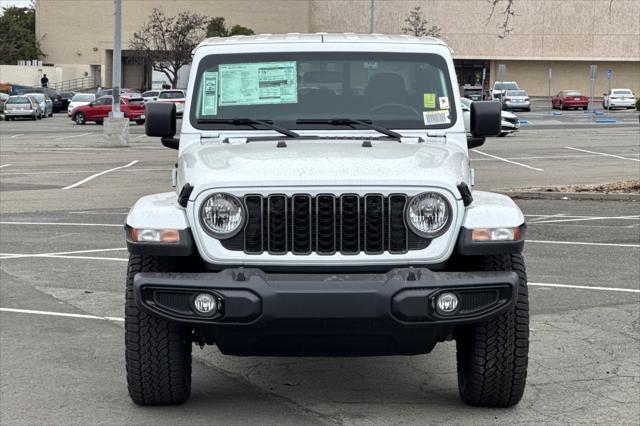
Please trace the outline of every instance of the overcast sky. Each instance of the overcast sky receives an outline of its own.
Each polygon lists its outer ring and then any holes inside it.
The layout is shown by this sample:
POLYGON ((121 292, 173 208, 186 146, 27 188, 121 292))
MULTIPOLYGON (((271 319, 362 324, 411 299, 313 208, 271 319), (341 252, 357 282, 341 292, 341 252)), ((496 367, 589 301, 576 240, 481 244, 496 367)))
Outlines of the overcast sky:
POLYGON ((0 9, 5 7, 16 6, 21 7, 25 7, 29 6, 30 2, 30 0, 0 0, 0 9))

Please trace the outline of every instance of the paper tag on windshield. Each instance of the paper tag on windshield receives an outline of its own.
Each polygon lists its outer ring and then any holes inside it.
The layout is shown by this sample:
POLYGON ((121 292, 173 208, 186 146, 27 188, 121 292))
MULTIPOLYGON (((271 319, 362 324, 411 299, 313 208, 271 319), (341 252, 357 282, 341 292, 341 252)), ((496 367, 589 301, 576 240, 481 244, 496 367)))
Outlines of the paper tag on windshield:
POLYGON ((449 111, 424 111, 423 116, 425 125, 429 126, 430 125, 434 125, 449 124, 450 120, 449 111))
POLYGON ((201 110, 203 116, 217 115, 218 97, 218 72, 206 72, 203 74, 202 91, 202 106, 201 110))
POLYGON ((435 109, 436 105, 436 98, 435 93, 425 93, 424 92, 423 97, 424 108, 435 109))
POLYGON ((449 108, 449 104, 448 97, 439 97, 439 108, 442 110, 448 110, 449 108))

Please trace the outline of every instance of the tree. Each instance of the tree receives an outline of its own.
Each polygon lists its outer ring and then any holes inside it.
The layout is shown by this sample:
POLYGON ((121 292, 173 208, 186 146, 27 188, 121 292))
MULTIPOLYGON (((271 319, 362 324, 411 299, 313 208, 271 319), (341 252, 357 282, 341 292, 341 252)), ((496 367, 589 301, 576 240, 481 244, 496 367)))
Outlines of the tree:
POLYGON ((14 64, 20 60, 30 60, 39 59, 45 56, 41 50, 40 45, 35 34, 35 9, 33 4, 29 7, 7 7, 3 8, 0 18, 0 64, 14 64))
POLYGON ((238 25, 235 25, 228 29, 225 22, 225 18, 221 17, 212 18, 207 27, 206 37, 227 37, 237 35, 253 35, 255 34, 253 30, 249 28, 238 25))
POLYGON ((202 15, 183 12, 173 17, 166 16, 160 9, 154 8, 147 23, 145 23, 139 31, 134 33, 129 43, 131 49, 135 51, 147 61, 155 70, 163 73, 171 83, 172 87, 176 87, 178 80, 178 72, 183 65, 190 64, 192 59, 192 51, 204 37, 204 29, 208 19, 202 15))
POLYGON ((428 20, 423 15, 422 8, 418 6, 413 9, 404 21, 407 25, 402 28, 403 33, 414 35, 418 37, 427 36, 440 37, 442 29, 435 25, 428 28, 428 20))

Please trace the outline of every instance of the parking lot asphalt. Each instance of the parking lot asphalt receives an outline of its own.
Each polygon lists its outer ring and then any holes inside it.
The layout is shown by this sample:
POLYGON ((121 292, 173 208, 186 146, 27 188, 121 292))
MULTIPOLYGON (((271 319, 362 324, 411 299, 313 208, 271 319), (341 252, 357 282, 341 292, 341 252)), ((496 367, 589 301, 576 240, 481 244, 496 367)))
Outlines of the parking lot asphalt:
MULTIPOLYGON (((525 250, 530 286, 532 339, 527 390, 520 405, 509 410, 481 409, 464 406, 457 395, 454 342, 441 343, 430 355, 411 357, 356 358, 267 358, 222 356, 215 347, 195 348, 192 399, 179 407, 141 408, 132 404, 127 396, 124 369, 122 316, 126 255, 122 225, 129 207, 142 195, 171 190, 169 174, 177 154, 144 135, 142 126, 132 125, 129 148, 102 148, 100 125, 77 126, 61 114, 43 121, 0 122, 0 423, 7 424, 343 424, 347 425, 453 423, 495 424, 516 423, 578 423, 637 424, 640 414, 640 211, 636 202, 557 200, 517 200, 528 221, 525 250)), ((524 125, 518 134, 492 139, 470 155, 476 174, 476 189, 491 190, 563 184, 598 183, 640 176, 640 135, 637 113, 620 111, 617 123, 577 125, 571 114, 585 114, 581 112, 558 115, 554 123, 524 125)), ((535 111, 520 114, 534 124, 535 111)))

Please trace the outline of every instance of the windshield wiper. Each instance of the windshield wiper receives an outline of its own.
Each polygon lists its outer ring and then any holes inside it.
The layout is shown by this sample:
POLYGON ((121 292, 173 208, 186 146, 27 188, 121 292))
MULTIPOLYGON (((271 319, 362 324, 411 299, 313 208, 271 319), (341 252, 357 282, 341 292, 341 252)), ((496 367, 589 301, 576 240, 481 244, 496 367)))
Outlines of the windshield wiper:
POLYGON ((203 124, 228 124, 237 126, 242 125, 260 125, 276 131, 282 134, 292 138, 298 138, 301 136, 295 132, 280 126, 276 125, 270 120, 260 120, 248 118, 212 119, 206 118, 208 119, 198 119, 196 123, 203 124))
POLYGON ((387 136, 400 140, 402 137, 402 135, 398 133, 381 126, 373 124, 371 120, 354 119, 346 118, 332 118, 330 119, 300 119, 296 120, 296 124, 318 124, 341 125, 351 125, 357 124, 374 130, 387 136))

